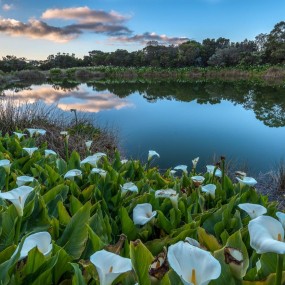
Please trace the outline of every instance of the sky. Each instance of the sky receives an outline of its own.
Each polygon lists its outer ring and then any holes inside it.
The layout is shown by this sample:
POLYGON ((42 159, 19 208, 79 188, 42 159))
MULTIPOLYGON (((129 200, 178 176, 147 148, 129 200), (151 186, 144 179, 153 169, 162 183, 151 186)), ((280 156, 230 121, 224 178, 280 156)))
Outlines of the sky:
POLYGON ((232 41, 253 40, 259 33, 269 33, 277 22, 285 21, 285 0, 279 0, 89 0, 85 1, 75 0, 68 1, 50 0, 0 0, 0 58, 7 55, 13 55, 30 59, 46 59, 49 55, 59 53, 73 53, 78 57, 82 57, 92 50, 113 51, 117 49, 124 49, 131 51, 142 49, 148 41, 154 40, 165 45, 178 44, 188 40, 195 40, 199 42, 206 38, 214 38, 225 37, 232 41))

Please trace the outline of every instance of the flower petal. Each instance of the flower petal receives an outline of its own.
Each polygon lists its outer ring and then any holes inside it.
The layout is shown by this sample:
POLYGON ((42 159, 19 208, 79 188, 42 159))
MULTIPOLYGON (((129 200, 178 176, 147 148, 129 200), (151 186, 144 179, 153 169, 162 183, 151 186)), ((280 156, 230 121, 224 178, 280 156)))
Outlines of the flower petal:
POLYGON ((279 221, 269 216, 259 216, 249 222, 248 228, 250 236, 250 244, 253 249, 259 254, 270 252, 274 253, 283 254, 285 253, 284 232, 282 225, 279 221))

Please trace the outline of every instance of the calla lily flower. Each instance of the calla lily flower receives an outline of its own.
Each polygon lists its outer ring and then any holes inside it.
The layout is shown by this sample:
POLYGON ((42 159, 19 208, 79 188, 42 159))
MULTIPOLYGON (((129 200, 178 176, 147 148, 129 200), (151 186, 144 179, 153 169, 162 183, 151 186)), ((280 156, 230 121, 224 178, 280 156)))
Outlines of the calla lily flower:
POLYGON ((83 164, 89 163, 91 166, 96 167, 99 160, 104 156, 106 156, 106 154, 104 153, 98 152, 100 153, 97 153, 91 156, 86 157, 80 164, 82 165, 83 164))
POLYGON ((250 177, 241 177, 243 178, 236 177, 237 180, 242 184, 250 186, 255 186, 253 185, 257 184, 257 182, 254 178, 250 177))
POLYGON ((58 154, 54 151, 49 149, 46 149, 45 152, 45 157, 47 157, 51 155, 56 155, 58 154))
POLYGON ((276 215, 279 221, 282 225, 285 230, 285 213, 281 212, 276 212, 276 215))
MULTIPOLYGON (((213 174, 214 172, 215 166, 213 165, 207 165, 206 168, 207 168, 207 172, 213 174)), ((222 173, 220 169, 218 167, 215 172, 215 176, 220 177, 222 177, 222 173)))
POLYGON ((153 157, 154 156, 160 157, 160 156, 157 152, 153 150, 149 150, 148 157, 148 161, 150 161, 153 157))
POLYGON ((187 174, 187 165, 179 165, 175 167, 174 166, 174 170, 181 170, 185 173, 187 174))
POLYGON ((153 219, 157 214, 157 212, 156 211, 152 211, 152 205, 148 203, 145 203, 141 204, 137 204, 135 208, 133 210, 133 220, 135 225, 144 225, 153 219))
POLYGON ((195 158, 192 160, 193 168, 197 168, 196 167, 199 160, 199 157, 195 158))
POLYGON ((108 173, 104 170, 100 168, 93 168, 91 171, 91 173, 95 173, 100 175, 101 177, 105 178, 107 174, 108 173))
POLYGON ((33 147, 31 148, 23 148, 27 153, 28 151, 29 156, 31 157, 34 152, 35 151, 39 149, 37 147, 33 147))
POLYGON ((174 177, 174 176, 177 171, 175 170, 170 170, 170 174, 174 177))
POLYGON ((18 187, 22 186, 27 183, 30 183, 34 181, 34 178, 29 176, 19 176, 18 178, 17 176, 16 183, 18 187))
POLYGON ((8 200, 13 203, 20 217, 21 216, 22 218, 23 214, 23 211, 25 202, 28 196, 33 190, 33 188, 28 186, 21 186, 19 187, 14 189, 7 192, 0 193, 0 198, 8 200))
POLYGON ((121 162, 121 164, 124 164, 128 162, 128 160, 126 159, 122 159, 121 162))
POLYGON ((246 173, 242 171, 235 171, 235 175, 240 178, 243 179, 245 176, 246 178, 246 173))
POLYGON ((61 131, 60 134, 67 142, 69 139, 69 135, 68 131, 61 131))
POLYGON ((100 285, 111 285, 116 278, 120 275, 131 270, 132 270, 132 266, 131 259, 122 257, 116 254, 109 252, 105 250, 101 250, 94 253, 94 254, 90 256, 90 260, 95 266, 99 276, 100 281, 100 285))
POLYGON ((123 185, 120 185, 121 191, 122 193, 126 193, 128 191, 134 192, 138 192, 138 187, 132 182, 128 182, 123 185))
MULTIPOLYGON (((51 253, 52 249, 52 245, 51 240, 52 242, 51 235, 47 232, 37 232, 39 233, 32 234, 27 237, 26 238, 24 242, 20 253, 20 257, 19 260, 20 260, 28 256, 29 251, 36 247, 37 247, 40 252, 45 256, 47 256, 51 253)), ((18 248, 15 252, 15 254, 18 250, 18 248)))
POLYGON ((250 244, 253 249, 259 254, 266 253, 270 253, 285 254, 284 231, 282 224, 277 220, 269 216, 259 216, 249 222, 248 227, 250 238, 250 244))
POLYGON ((267 213, 267 209, 263 206, 258 204, 247 203, 243 203, 238 205, 239 208, 247 212, 251 219, 255 219, 255 218, 260 216, 266 213, 267 213))
POLYGON ((23 133, 13 132, 20 140, 23 136, 25 136, 27 135, 23 133))
POLYGON ((10 173, 11 162, 7 159, 2 159, 4 160, 0 160, 0 167, 3 167, 7 173, 10 173))
POLYGON ((246 270, 243 270, 243 266, 244 260, 241 250, 230 247, 225 247, 224 250, 225 261, 230 267, 232 273, 236 278, 241 279, 246 274, 246 270))
POLYGON ((207 285, 211 280, 216 279, 220 276, 221 272, 221 266, 218 260, 215 259, 208 251, 204 250, 192 245, 187 242, 180 241, 175 244, 170 246, 168 250, 168 261, 173 270, 177 273, 184 285, 207 285))
POLYGON ((77 176, 82 177, 82 171, 78 169, 71 169, 73 170, 69 170, 64 176, 64 178, 73 179, 77 176))
POLYGON ((86 147, 88 151, 89 151, 93 142, 92 140, 89 140, 85 142, 86 147))
POLYGON ((201 248, 201 247, 200 243, 196 240, 192 238, 188 237, 186 237, 185 240, 185 242, 187 242, 191 245, 196 247, 201 248))
POLYGON ((208 184, 206 185, 201 187, 202 192, 204 192, 208 194, 214 199, 215 199, 215 197, 216 185, 214 184, 208 184))
POLYGON ((198 186, 202 185, 203 181, 204 183, 205 178, 202 176, 192 176, 191 179, 193 181, 194 185, 198 187, 198 186))
POLYGON ((31 138, 34 134, 36 134, 45 135, 46 131, 47 130, 41 129, 27 128, 28 133, 29 132, 31 138))
POLYGON ((169 198, 171 200, 173 207, 178 208, 178 199, 179 195, 178 194, 175 190, 171 189, 163 189, 161 190, 156 190, 155 193, 155 198, 169 198))

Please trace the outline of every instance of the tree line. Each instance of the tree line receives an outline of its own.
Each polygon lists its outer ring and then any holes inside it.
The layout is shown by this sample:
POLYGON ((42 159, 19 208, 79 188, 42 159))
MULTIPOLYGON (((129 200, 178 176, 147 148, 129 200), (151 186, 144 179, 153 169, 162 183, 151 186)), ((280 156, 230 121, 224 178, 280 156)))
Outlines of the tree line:
POLYGON ((105 52, 98 50, 93 50, 82 58, 77 58, 75 54, 63 53, 58 53, 55 55, 49 55, 46 60, 39 61, 35 60, 29 60, 10 55, 4 56, 0 62, 0 70, 4 72, 9 72, 27 69, 49 70, 53 68, 65 68, 89 66, 110 66, 133 67, 142 67, 146 66, 150 67, 171 68, 194 67, 206 67, 211 66, 220 67, 253 66, 269 64, 281 64, 285 63, 285 21, 278 22, 269 34, 262 33, 256 36, 254 40, 244 40, 240 42, 233 42, 228 39, 221 37, 217 39, 212 39, 208 38, 199 43, 193 39, 176 46, 172 45, 166 46, 162 45, 155 41, 151 41, 141 50, 129 52, 123 49, 118 49, 113 52, 105 52))

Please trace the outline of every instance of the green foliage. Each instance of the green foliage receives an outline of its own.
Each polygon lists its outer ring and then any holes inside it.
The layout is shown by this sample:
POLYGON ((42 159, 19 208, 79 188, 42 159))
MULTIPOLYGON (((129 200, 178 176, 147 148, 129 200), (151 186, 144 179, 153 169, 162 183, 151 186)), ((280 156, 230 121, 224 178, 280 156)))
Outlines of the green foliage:
MULTIPOLYGON (((95 252, 104 249, 130 258, 134 269, 117 278, 114 284, 132 285, 137 282, 144 285, 153 284, 155 276, 149 277, 149 265, 169 246, 188 237, 196 239, 206 251, 210 251, 221 264, 222 273, 218 279, 211 281, 211 284, 269 284, 274 278, 276 263, 276 254, 268 253, 259 256, 250 246, 248 229, 249 216, 237 206, 241 203, 251 203, 260 204, 266 207, 270 216, 274 216, 277 208, 252 187, 236 184, 225 175, 223 186, 219 178, 212 179, 209 173, 204 174, 205 181, 214 181, 217 187, 214 199, 202 192, 200 187, 195 187, 191 179, 191 174, 174 177, 169 175, 169 170, 165 173, 160 173, 157 168, 152 168, 137 161, 132 161, 122 164, 118 152, 112 162, 105 158, 99 160, 97 167, 104 169, 107 173, 105 177, 98 174, 91 174, 92 167, 88 164, 81 166, 81 158, 77 152, 72 152, 68 161, 61 158, 46 160, 44 156, 44 147, 35 152, 32 157, 23 156, 22 149, 27 141, 23 140, 20 145, 17 138, 8 136, 0 137, 0 158, 8 157, 11 162, 11 171, 8 177, 10 190, 16 187, 17 175, 35 176, 36 180, 30 184, 34 189, 26 200, 23 217, 19 219, 15 206, 7 200, 0 199, 0 284, 99 284, 98 273, 89 258, 95 252), (45 256, 36 246, 30 250, 27 257, 19 261, 20 251, 26 237, 41 231, 48 231, 52 238, 52 251, 45 256), (135 225, 133 208, 142 203, 149 203, 156 214, 152 220, 142 225, 135 225), (225 260, 225 251, 232 247, 242 253, 243 261, 241 267, 234 267, 225 260), (155 198, 155 191, 170 188, 177 190, 177 203, 167 197, 155 198), (69 168, 82 170, 82 176, 68 179, 62 178, 69 168), (123 193, 120 186, 127 182, 134 182, 138 188, 138 192, 127 191, 123 193), (15 242, 16 229, 19 229, 19 240, 15 242), (256 262, 260 259, 262 269, 257 269, 256 262), (186 189, 185 194, 179 189, 186 189)), ((163 285, 181 284, 180 277, 172 270, 167 267, 156 282, 163 285)), ((0 180, 0 192, 6 192, 6 174, 2 171, 5 180, 0 180)), ((112 265, 108 270, 112 272, 112 265)))

